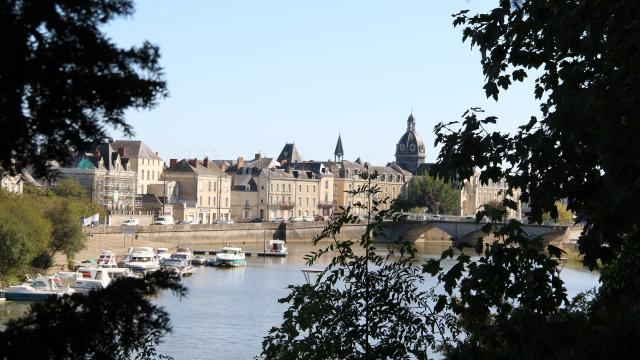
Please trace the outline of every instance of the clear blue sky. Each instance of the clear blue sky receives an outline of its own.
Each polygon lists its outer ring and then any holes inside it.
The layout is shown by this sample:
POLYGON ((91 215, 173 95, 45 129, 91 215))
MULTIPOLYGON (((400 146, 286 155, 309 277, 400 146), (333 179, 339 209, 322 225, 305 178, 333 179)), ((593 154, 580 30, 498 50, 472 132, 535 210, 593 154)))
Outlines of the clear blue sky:
MULTIPOLYGON (((277 156, 285 142, 295 142, 304 160, 325 160, 331 158, 339 132, 342 136, 346 159, 354 160, 359 157, 378 165, 394 160, 395 144, 406 129, 406 120, 412 108, 417 117, 417 129, 427 147, 427 161, 435 161, 433 126, 438 122, 456 120, 470 106, 482 106, 491 114, 499 116, 498 129, 509 131, 539 112, 533 98, 531 81, 516 86, 497 103, 484 97, 479 52, 461 41, 461 28, 453 28, 451 14, 461 9, 482 10, 497 4, 498 0, 331 1, 251 1, 245 0, 223 1, 204 0, 199 1, 138 0, 134 17, 113 22, 106 29, 116 43, 125 46, 140 44, 145 39, 160 46, 170 96, 151 111, 131 111, 126 114, 136 133, 136 138, 144 141, 164 158, 202 157, 234 159, 240 156, 248 157, 259 151, 268 156, 277 156)), ((113 131, 111 136, 123 138, 119 132, 113 131)))

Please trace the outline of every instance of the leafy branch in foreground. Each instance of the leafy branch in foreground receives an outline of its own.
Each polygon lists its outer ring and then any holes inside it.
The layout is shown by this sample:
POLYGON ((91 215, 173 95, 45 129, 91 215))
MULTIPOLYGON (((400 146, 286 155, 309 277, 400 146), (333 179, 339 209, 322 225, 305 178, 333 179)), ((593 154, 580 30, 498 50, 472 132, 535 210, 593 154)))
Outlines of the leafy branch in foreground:
POLYGON ((7 359, 130 359, 151 359, 164 356, 157 354, 155 347, 164 335, 171 330, 168 314, 161 308, 151 303, 149 298, 161 290, 169 290, 181 297, 186 295, 186 289, 175 275, 162 271, 158 271, 141 278, 125 278, 116 280, 108 287, 102 290, 91 292, 87 295, 77 294, 33 304, 31 310, 23 317, 9 322, 4 331, 0 332, 0 358, 7 359))
POLYGON ((433 334, 440 329, 438 320, 432 316, 431 304, 434 290, 425 291, 420 288, 425 284, 420 267, 415 265, 414 250, 411 244, 401 241, 394 242, 384 249, 376 249, 374 238, 384 236, 385 217, 402 222, 402 216, 396 209, 382 210, 389 199, 378 199, 380 189, 371 183, 378 175, 366 172, 360 175, 367 183, 348 193, 365 195, 366 203, 359 202, 343 210, 342 216, 327 226, 312 242, 315 246, 326 244, 319 250, 306 256, 307 264, 311 266, 324 256, 333 256, 315 284, 291 285, 289 295, 278 301, 290 304, 281 326, 272 329, 263 342, 263 356, 268 359, 407 359, 412 358, 427 359, 429 349, 435 349, 438 342, 433 334), (365 231, 359 241, 339 240, 337 236, 344 225, 359 223, 358 217, 351 214, 354 209, 360 209, 369 214, 365 231))

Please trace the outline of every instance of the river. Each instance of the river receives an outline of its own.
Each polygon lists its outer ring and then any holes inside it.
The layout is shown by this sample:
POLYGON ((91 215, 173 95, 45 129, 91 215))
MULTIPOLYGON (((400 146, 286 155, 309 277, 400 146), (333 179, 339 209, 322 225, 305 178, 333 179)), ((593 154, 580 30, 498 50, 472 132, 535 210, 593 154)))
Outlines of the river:
MULTIPOLYGON (((301 270, 307 267, 302 257, 314 249, 310 246, 299 244, 289 244, 289 257, 281 258, 247 257, 247 267, 231 268, 220 268, 200 267, 193 276, 183 280, 189 291, 187 297, 180 299, 169 292, 163 292, 153 301, 167 310, 170 315, 173 331, 164 338, 158 349, 160 353, 172 356, 175 360, 188 359, 250 359, 260 353, 262 339, 271 327, 280 325, 286 305, 280 304, 276 301, 287 294, 286 287, 290 284, 302 284, 305 280, 301 270)), ((561 275, 570 296, 597 286, 597 275, 581 268, 577 263, 564 265, 561 275)), ((17 316, 25 311, 28 305, 8 302, 0 305, 0 321, 17 316)), ((446 245, 423 245, 418 248, 418 257, 439 256, 446 245)))

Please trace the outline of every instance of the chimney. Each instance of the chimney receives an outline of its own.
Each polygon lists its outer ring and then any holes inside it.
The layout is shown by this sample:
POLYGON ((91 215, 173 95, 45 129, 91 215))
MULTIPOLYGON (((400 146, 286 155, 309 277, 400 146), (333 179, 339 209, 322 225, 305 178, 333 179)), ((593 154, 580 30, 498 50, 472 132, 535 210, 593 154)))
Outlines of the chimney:
POLYGON ((227 170, 229 166, 227 162, 222 162, 220 166, 220 167, 223 172, 227 172, 225 171, 227 170))
POLYGON ((204 160, 203 161, 204 166, 208 168, 209 168, 209 161, 208 156, 205 156, 204 160))
POLYGON ((256 153, 254 157, 254 160, 257 160, 261 158, 261 154, 260 153, 256 153))
POLYGON ((197 167, 197 158, 193 158, 195 159, 189 159, 188 161, 189 165, 194 166, 192 167, 197 167))
POLYGON ((245 166, 245 162, 243 157, 238 157, 236 166, 237 166, 238 169, 246 167, 245 166))
POLYGON ((170 158, 170 167, 172 167, 176 165, 177 163, 177 159, 172 158, 171 160, 170 158))

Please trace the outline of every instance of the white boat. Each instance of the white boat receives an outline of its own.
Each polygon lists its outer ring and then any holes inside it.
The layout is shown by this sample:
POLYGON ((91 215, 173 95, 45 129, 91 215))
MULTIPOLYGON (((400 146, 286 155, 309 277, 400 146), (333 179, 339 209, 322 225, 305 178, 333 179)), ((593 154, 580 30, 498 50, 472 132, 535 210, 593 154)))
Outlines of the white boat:
POLYGON ((273 256, 282 257, 287 256, 288 252, 287 248, 285 245, 285 241, 277 239, 269 241, 269 246, 264 249, 264 251, 256 253, 259 256, 273 256))
POLYGON ((129 255, 129 259, 125 266, 133 271, 138 272, 146 272, 158 270, 160 266, 160 262, 156 258, 152 247, 134 247, 129 255))
POLYGON ((99 256, 97 261, 97 265, 100 267, 117 267, 116 256, 116 254, 109 250, 106 250, 101 252, 99 256))
POLYGON ((233 267, 242 266, 246 265, 245 253, 243 252, 241 248, 235 247, 227 247, 222 248, 221 250, 217 252, 214 262, 214 266, 229 266, 233 267))
POLYGON ((192 266, 193 265, 205 265, 206 259, 207 259, 205 256, 201 255, 195 255, 191 261, 192 266))
POLYGON ((191 276, 197 270, 192 266, 185 260, 175 259, 168 259, 162 262, 162 269, 175 273, 182 277, 191 276))
POLYGON ((168 259, 170 257, 170 253, 168 249, 169 248, 157 248, 156 251, 156 258, 161 261, 164 259, 168 259))
POLYGON ((183 260, 190 264, 193 257, 193 254, 191 250, 187 248, 178 247, 177 251, 175 253, 171 254, 170 259, 183 260))
POLYGON ((6 300, 19 301, 39 301, 54 297, 59 297, 65 295, 70 295, 74 293, 74 290, 68 287, 63 287, 60 280, 56 277, 50 276, 38 276, 31 282, 24 283, 21 285, 11 286, 3 291, 6 299, 6 300))
MULTIPOLYGON (((125 277, 137 277, 129 268, 117 267, 111 268, 99 268, 107 273, 111 280, 113 280, 125 277)), ((76 271, 84 274, 88 277, 91 277, 90 272, 98 269, 94 267, 79 267, 76 271)), ((57 273, 60 274, 62 273, 57 273)))
POLYGON ((104 289, 110 284, 111 280, 110 276, 108 274, 107 269, 98 268, 96 269, 90 269, 77 272, 81 275, 75 279, 75 283, 73 287, 76 291, 85 294, 89 293, 90 291, 104 289))

